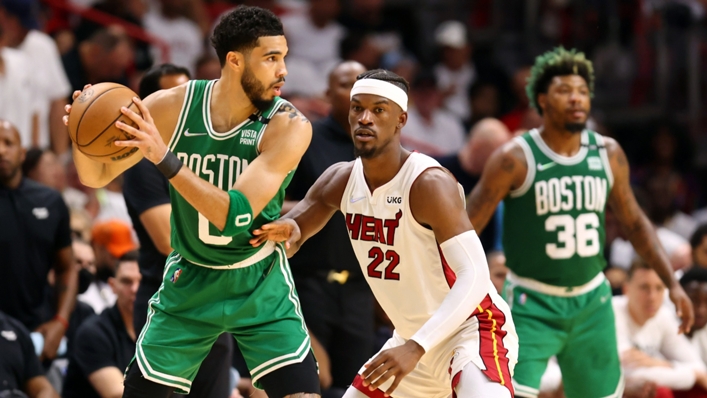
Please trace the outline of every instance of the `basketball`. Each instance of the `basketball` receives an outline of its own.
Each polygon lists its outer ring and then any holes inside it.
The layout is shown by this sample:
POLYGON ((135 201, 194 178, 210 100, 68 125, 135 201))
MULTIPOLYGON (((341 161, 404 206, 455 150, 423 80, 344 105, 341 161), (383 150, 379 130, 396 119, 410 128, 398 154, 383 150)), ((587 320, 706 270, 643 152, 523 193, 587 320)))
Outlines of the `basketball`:
POLYGON ((137 96, 132 90, 122 85, 114 83, 99 83, 86 89, 73 102, 68 125, 70 137, 74 144, 80 152, 97 161, 108 163, 116 162, 132 156, 138 149, 137 147, 119 147, 112 144, 116 141, 131 139, 134 137, 115 127, 116 120, 137 127, 129 118, 121 113, 120 108, 124 106, 139 114, 140 113, 132 98, 137 96))

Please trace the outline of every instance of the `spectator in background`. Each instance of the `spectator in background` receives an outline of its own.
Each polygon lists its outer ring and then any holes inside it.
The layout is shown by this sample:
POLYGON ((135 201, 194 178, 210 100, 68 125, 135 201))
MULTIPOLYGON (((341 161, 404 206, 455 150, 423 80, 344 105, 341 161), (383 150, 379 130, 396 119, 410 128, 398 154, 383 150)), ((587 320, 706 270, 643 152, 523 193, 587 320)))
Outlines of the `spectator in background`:
POLYGON ((685 212, 692 212, 698 189, 691 184, 691 174, 688 161, 691 157, 689 151, 689 143, 685 134, 676 124, 669 120, 663 120, 656 123, 657 127, 647 139, 642 140, 643 146, 637 154, 644 156, 643 166, 637 167, 632 176, 632 181, 645 190, 653 203, 648 216, 656 225, 668 229, 687 241, 699 224, 697 220, 685 212))
MULTIPOLYGON (((29 60, 21 51, 3 46, 4 36, 2 25, 0 25, 0 119, 7 121, 15 126, 20 135, 20 139, 26 149, 38 145, 39 141, 39 135, 36 103, 32 99, 34 90, 31 72, 31 65, 29 60)), ((0 16, 4 13, 0 7, 0 16)))
MULTIPOLYGON (((413 12, 413 8, 408 5, 397 5, 381 0, 349 0, 343 3, 345 9, 340 16, 339 21, 349 32, 366 32, 378 49, 383 53, 394 51, 402 51, 404 47, 419 56, 418 48, 423 41, 418 25, 415 21, 416 16, 413 12)), ((367 64, 362 62, 367 68, 372 69, 367 64)))
POLYGON ((499 115, 500 105, 499 90, 493 83, 486 81, 477 81, 469 88, 469 103, 471 116, 466 125, 469 130, 479 121, 486 118, 497 118, 499 115))
MULTIPOLYGON (((503 123, 495 119, 488 118, 480 121, 471 129, 469 141, 456 153, 436 158, 442 166, 449 170, 452 174, 463 187, 465 195, 468 196, 480 179, 484 166, 493 152, 511 139, 510 133, 503 123)), ((499 206, 488 225, 480 235, 480 239, 486 253, 496 250, 500 250, 500 225, 502 214, 502 206, 499 206)))
MULTIPOLYGON (((196 71, 194 77, 195 80, 212 80, 219 79, 221 71, 221 66, 218 58, 210 53, 204 53, 201 58, 197 61, 196 66, 196 71)), ((188 72, 185 68, 184 70, 188 72)))
POLYGON ((96 31, 86 40, 76 45, 76 47, 62 57, 62 62, 72 88, 72 92, 76 90, 82 90, 86 84, 95 84, 101 82, 114 82, 126 85, 128 84, 126 72, 133 63, 134 57, 134 52, 132 44, 121 27, 115 25, 96 31))
POLYGON ((437 81, 437 86, 443 94, 444 100, 443 107, 462 121, 466 121, 470 118, 474 111, 469 105, 468 91, 476 80, 476 71, 471 61, 471 46, 468 41, 466 25, 460 22, 451 20, 439 25, 435 33, 435 40, 441 51, 441 62, 435 66, 434 71, 437 81))
POLYGON ((46 149, 32 148, 27 151, 22 166, 22 172, 24 176, 60 192, 63 192, 66 185, 66 175, 65 170, 55 154, 50 150, 46 149))
MULTIPOLYGON (((691 250, 689 242, 686 239, 664 227, 656 225, 654 221, 651 219, 652 224, 661 245, 667 254, 673 270, 678 271, 683 270, 691 266, 691 250)), ((638 255, 630 242, 625 238, 623 230, 619 230, 619 236, 615 238, 611 244, 609 262, 612 267, 618 267, 628 271, 633 261, 637 259, 638 255)), ((641 208, 647 215, 654 214, 653 208, 655 207, 656 198, 647 194, 645 190, 638 188, 633 190, 637 201, 641 208)))
POLYGON ((0 120, 0 226, 0 250, 4 275, 0 280, 0 311, 19 320, 27 329, 38 331, 44 339, 41 360, 54 358, 62 338, 68 328, 76 297, 77 287, 77 271, 73 264, 68 210, 59 193, 24 177, 20 168, 25 154, 18 131, 8 122, 0 120), (47 274, 53 267, 55 274, 56 307, 49 308, 47 274))
MULTIPOLYGON (((170 61, 177 65, 181 65, 185 67, 193 74, 195 70, 197 61, 204 51, 204 38, 203 33, 199 25, 188 17, 190 11, 193 7, 191 0, 158 0, 158 6, 153 8, 144 18, 144 24, 148 32, 167 43, 169 47, 170 61)), ((166 62, 159 51, 154 51, 154 57, 156 66, 166 62)))
POLYGON ((89 200, 88 195, 72 187, 68 186, 66 169, 62 164, 57 156, 51 150, 47 149, 32 148, 26 151, 25 159, 22 165, 22 173, 29 178, 44 185, 59 191, 70 210, 79 209, 84 209, 89 200))
MULTIPOLYGON (((148 311, 148 302, 160 287, 167 256, 172 252, 170 230, 170 216, 172 208, 169 193, 169 182, 159 170, 148 159, 143 159, 137 164, 124 172, 125 183, 123 193, 127 208, 140 244, 138 265, 143 278, 134 301, 133 328, 139 332, 146 323, 148 311)), ((230 392, 229 373, 234 347, 232 337, 227 333, 221 335, 216 341, 212 349, 200 366, 189 396, 193 398, 227 398, 230 392)), ((141 80, 138 94, 144 98, 160 90, 175 87, 185 83, 190 79, 189 70, 168 63, 150 69, 141 80)))
POLYGON ((696 351, 699 355, 703 363, 707 366, 707 327, 707 296, 707 269, 703 268, 695 267, 686 272, 679 281, 692 301, 695 314, 695 322, 692 329, 687 335, 696 351))
POLYGON ((123 178, 122 175, 115 178, 104 187, 95 190, 94 193, 99 206, 99 211, 95 218, 98 221, 117 219, 123 221, 129 225, 133 225, 131 219, 128 213, 123 193, 123 178))
POLYGON ((654 383, 658 386, 676 390, 690 390, 696 383, 703 387, 707 386, 707 368, 701 361, 697 352, 691 348, 690 343, 684 335, 678 334, 679 325, 672 311, 663 305, 667 289, 656 272, 639 259, 633 263, 628 273, 628 279, 624 287, 625 296, 617 296, 612 299, 616 320, 617 343, 623 371, 627 379, 627 383, 654 383))
POLYGON ((510 131, 498 119, 488 118, 478 122, 470 131, 470 137, 466 144, 457 153, 437 158, 441 165, 448 169, 455 177, 463 187, 466 195, 468 195, 479 180, 485 165, 493 152, 511 139, 510 131))
POLYGON ((130 226, 118 220, 109 220, 95 223, 92 229, 92 246, 95 256, 95 265, 96 269, 95 278, 85 293, 78 296, 80 300, 90 305, 94 310, 98 314, 115 303, 116 297, 108 283, 109 278, 114 276, 116 267, 120 258, 127 253, 138 248, 132 238, 130 226))
POLYGON ((501 251, 492 251, 487 254, 487 261, 488 263, 491 281, 499 294, 502 294, 503 289, 508 271, 508 269, 506 266, 506 259, 504 253, 501 251))
MULTIPOLYGON (((148 1, 142 0, 99 0, 92 8, 93 10, 108 14, 140 27, 144 28, 143 20, 148 8, 148 1)), ((145 70, 149 68, 152 63, 152 57, 150 53, 150 44, 142 41, 138 41, 134 42, 135 54, 134 58, 136 70, 145 70)), ((104 28, 104 25, 89 19, 83 18, 74 30, 75 42, 79 43, 91 37, 95 32, 104 28)))
POLYGON ((32 398, 60 398, 44 375, 35 351, 33 343, 27 330, 22 323, 0 311, 0 361, 0 397, 17 398, 27 397, 32 398))
POLYGON ((693 266, 707 269, 707 224, 701 224, 695 231, 690 238, 691 252, 692 254, 693 266))
POLYGON ((456 153, 463 147, 466 135, 460 119, 452 113, 442 107, 443 94, 438 88, 434 74, 421 72, 411 85, 411 105, 408 109, 408 119, 401 137, 401 143, 407 150, 416 150, 431 156, 438 156, 456 153))
MULTIPOLYGON (((320 379, 324 397, 341 397, 360 367, 373 353, 373 323, 374 317, 373 297, 350 245, 343 215, 338 213, 289 260, 308 329, 313 336, 313 347, 320 366, 320 379)), ((334 68, 330 74, 327 96, 332 106, 331 114, 327 118, 314 122, 312 141, 302 158, 287 191, 287 200, 282 210, 283 215, 304 198, 308 190, 326 169, 335 163, 354 160, 354 148, 348 121, 351 89, 358 75, 367 71, 359 62, 345 61, 334 68)))
POLYGON ((340 0, 309 0, 306 13, 289 14, 282 17, 282 21, 288 43, 288 83, 283 89, 285 93, 293 91, 303 94, 321 96, 327 88, 327 76, 324 72, 330 71, 340 60, 339 55, 339 45, 347 31, 335 20, 341 11, 340 0))
POLYGON ((31 92, 32 102, 36 104, 38 121, 38 132, 36 141, 32 140, 22 141, 41 148, 50 148, 60 156, 69 156, 69 140, 66 128, 62 123, 63 109, 71 92, 69 82, 63 68, 57 47, 53 39, 39 30, 39 26, 37 21, 39 5, 38 0, 1 0, 0 5, 0 26, 2 26, 3 38, 7 46, 20 50, 27 58, 30 63, 29 72, 32 78, 33 88, 31 92))
POLYGON ((510 112, 502 116, 501 120, 508 128, 514 134, 519 131, 525 132, 530 129, 539 127, 542 123, 542 119, 535 109, 529 105, 529 101, 525 89, 526 85, 531 73, 531 65, 526 65, 518 68, 513 74, 512 81, 512 89, 516 102, 515 108, 510 112))
POLYGON ((389 70, 397 74, 409 82, 414 80, 418 74, 420 69, 420 65, 417 59, 411 54, 398 51, 392 51, 383 55, 381 59, 381 68, 389 70))
POLYGON ((74 238, 72 244, 72 248, 74 255, 74 259, 78 269, 78 290, 79 294, 86 292, 94 280, 96 273, 96 263, 95 254, 91 245, 80 238, 74 238))
POLYGON ((123 373, 133 356, 135 348, 136 334, 133 324, 134 303, 141 277, 137 262, 138 258, 137 252, 127 252, 117 263, 114 277, 109 278, 108 282, 117 299, 114 305, 80 326, 76 335, 75 349, 69 359, 69 364, 62 396, 66 398, 109 398, 122 396, 123 388, 123 373))
POLYGON ((359 62, 368 70, 377 68, 381 61, 382 51, 376 44, 372 35, 365 33, 355 31, 351 31, 347 35, 340 43, 339 50, 341 59, 359 62))

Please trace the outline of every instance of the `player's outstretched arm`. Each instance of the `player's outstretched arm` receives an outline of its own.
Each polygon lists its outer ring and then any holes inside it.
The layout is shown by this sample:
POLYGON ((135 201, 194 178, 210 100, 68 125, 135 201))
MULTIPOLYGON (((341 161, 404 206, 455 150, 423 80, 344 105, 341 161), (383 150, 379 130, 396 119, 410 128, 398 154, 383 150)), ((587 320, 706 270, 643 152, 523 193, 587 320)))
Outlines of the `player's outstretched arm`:
POLYGON ((512 190, 522 185, 527 173, 527 166, 524 153, 518 144, 512 141, 499 148, 492 154, 484 168, 481 178, 468 197, 466 209, 469 220, 479 234, 481 233, 493 215, 499 202, 512 190))
MULTIPOLYGON (((99 188, 104 186, 128 169, 136 164, 142 159, 144 154, 140 151, 125 159, 111 163, 105 163, 94 160, 80 152, 74 144, 72 148, 72 154, 79 177, 83 184, 95 188, 99 188)), ((169 142, 173 133, 185 94, 185 86, 180 86, 172 89, 159 91, 144 99, 143 104, 153 115, 160 115, 154 119, 154 124, 164 142, 169 142)), ((75 91, 73 95, 74 99, 80 95, 81 91, 75 91)), ((71 106, 67 104, 66 111, 70 114, 71 106)), ((64 123, 68 125, 68 114, 64 118, 64 123)), ((141 118, 136 113, 134 117, 141 118)), ((117 122, 119 129, 121 124, 117 122)), ((91 86, 87 85, 84 89, 91 86)))
POLYGON ((689 332, 694 320, 692 305, 690 300, 674 276, 670 261, 657 236, 653 225, 637 203, 630 184, 629 173, 629 165, 624 152, 618 143, 613 139, 605 137, 606 145, 614 178, 614 183, 610 193, 608 202, 620 224, 636 251, 658 274, 670 292, 670 299, 674 302, 678 315, 683 319, 680 328, 680 332, 689 332))
POLYGON ((417 222, 433 231, 441 252, 444 258, 456 275, 456 280, 443 302, 433 315, 404 345, 383 351, 366 365, 367 369, 363 373, 364 385, 378 388, 393 375, 396 379, 386 392, 389 396, 397 386, 402 378, 412 370, 423 354, 455 332, 464 321, 468 319, 491 289, 488 267, 482 246, 465 213, 463 192, 452 176, 442 169, 432 168, 423 172, 413 184, 410 194, 410 205, 413 216, 417 222))
POLYGON ((251 240, 251 244, 257 246, 268 240, 279 242, 284 241, 288 242, 288 256, 294 255, 304 242, 323 228, 333 215, 339 209, 343 194, 354 162, 341 162, 331 166, 322 174, 308 191, 304 199, 298 202, 292 210, 275 222, 264 225, 259 229, 253 231, 255 238, 251 240))

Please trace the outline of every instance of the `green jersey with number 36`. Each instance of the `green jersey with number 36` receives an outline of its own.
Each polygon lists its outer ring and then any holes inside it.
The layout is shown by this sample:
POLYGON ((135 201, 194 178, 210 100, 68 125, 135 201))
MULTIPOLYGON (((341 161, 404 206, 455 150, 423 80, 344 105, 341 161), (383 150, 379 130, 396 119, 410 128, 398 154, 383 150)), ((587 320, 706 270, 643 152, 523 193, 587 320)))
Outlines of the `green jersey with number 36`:
POLYGON ((605 209, 613 181, 613 177, 603 139, 598 133, 586 130, 581 133, 581 146, 579 152, 570 158, 554 153, 544 142, 538 130, 532 130, 514 139, 523 150, 527 161, 528 173, 522 186, 510 193, 504 200, 503 243, 508 268, 518 276, 529 278, 551 285, 570 287, 584 285, 604 269, 605 261, 603 253, 605 241, 605 209))
MULTIPOLYGON (((231 189, 237 179, 259 154, 258 147, 269 120, 286 101, 276 96, 268 109, 252 116, 228 132, 217 133, 212 126, 210 110, 210 103, 215 81, 193 80, 188 83, 185 98, 175 131, 168 145, 169 149, 188 167, 198 176, 225 191, 231 189)), ((171 242, 173 249, 186 259, 198 265, 215 266, 231 265, 246 259, 261 249, 250 246, 251 231, 267 223, 279 218, 286 188, 292 178, 292 171, 284 181, 275 196, 255 219, 249 231, 231 237, 221 236, 218 229, 193 207, 170 185, 170 193, 172 206, 171 225, 171 242)))

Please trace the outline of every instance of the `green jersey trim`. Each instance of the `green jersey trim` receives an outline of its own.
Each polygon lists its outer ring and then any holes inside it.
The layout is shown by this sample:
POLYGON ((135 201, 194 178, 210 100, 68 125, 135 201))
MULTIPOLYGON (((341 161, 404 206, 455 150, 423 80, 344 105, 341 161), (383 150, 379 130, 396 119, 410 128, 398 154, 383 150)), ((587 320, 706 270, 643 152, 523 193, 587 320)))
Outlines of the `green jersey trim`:
POLYGON ((570 157, 563 156, 556 153, 549 148, 543 139, 540 134, 540 130, 534 129, 529 132, 531 137, 534 141, 540 150, 542 152, 549 158, 559 164, 567 166, 575 165, 584 160, 588 152, 589 139, 589 135, 586 129, 581 132, 581 143, 580 150, 574 155, 570 157))
POLYGON ((194 86, 194 81, 189 81, 186 86, 186 90, 182 106, 178 119, 177 125, 176 125, 169 143, 168 144, 168 149, 173 152, 182 134, 182 130, 187 119, 193 98, 194 86))
POLYGON ((599 148, 600 157, 602 161, 607 178, 609 184, 609 188, 613 188, 614 178, 613 173, 608 156, 608 153, 605 144, 604 138, 600 134, 596 133, 594 135, 597 145, 599 148))
MULTIPOLYGON (((257 155, 261 155, 260 145, 261 147, 261 142, 268 125, 267 123, 263 123, 258 133, 256 140, 255 150, 257 155)), ((269 121, 284 103, 289 102, 281 98, 278 98, 273 105, 270 111, 267 115, 263 116, 269 121)))
POLYGON ((226 140, 237 135, 244 126, 251 122, 251 120, 247 118, 241 123, 226 132, 221 133, 217 132, 213 129, 210 107, 212 97, 213 89, 217 80, 213 80, 208 82, 204 92, 204 98, 202 102, 202 112, 204 124, 210 137, 216 140, 226 140))
POLYGON ((527 172, 526 177, 522 185, 518 189, 510 191, 510 197, 514 198, 519 197, 525 194, 530 188, 534 182, 536 173, 535 168, 535 161, 534 156, 532 150, 529 145, 526 141, 522 136, 518 136, 513 139, 520 146, 524 153, 526 160, 527 168, 527 172))
POLYGON ((580 286, 576 286, 570 287, 550 285, 531 278, 521 277, 509 270, 507 277, 509 284, 521 287, 548 295, 560 297, 575 297, 592 291, 604 283, 606 279, 603 272, 599 272, 595 277, 588 282, 580 286))

